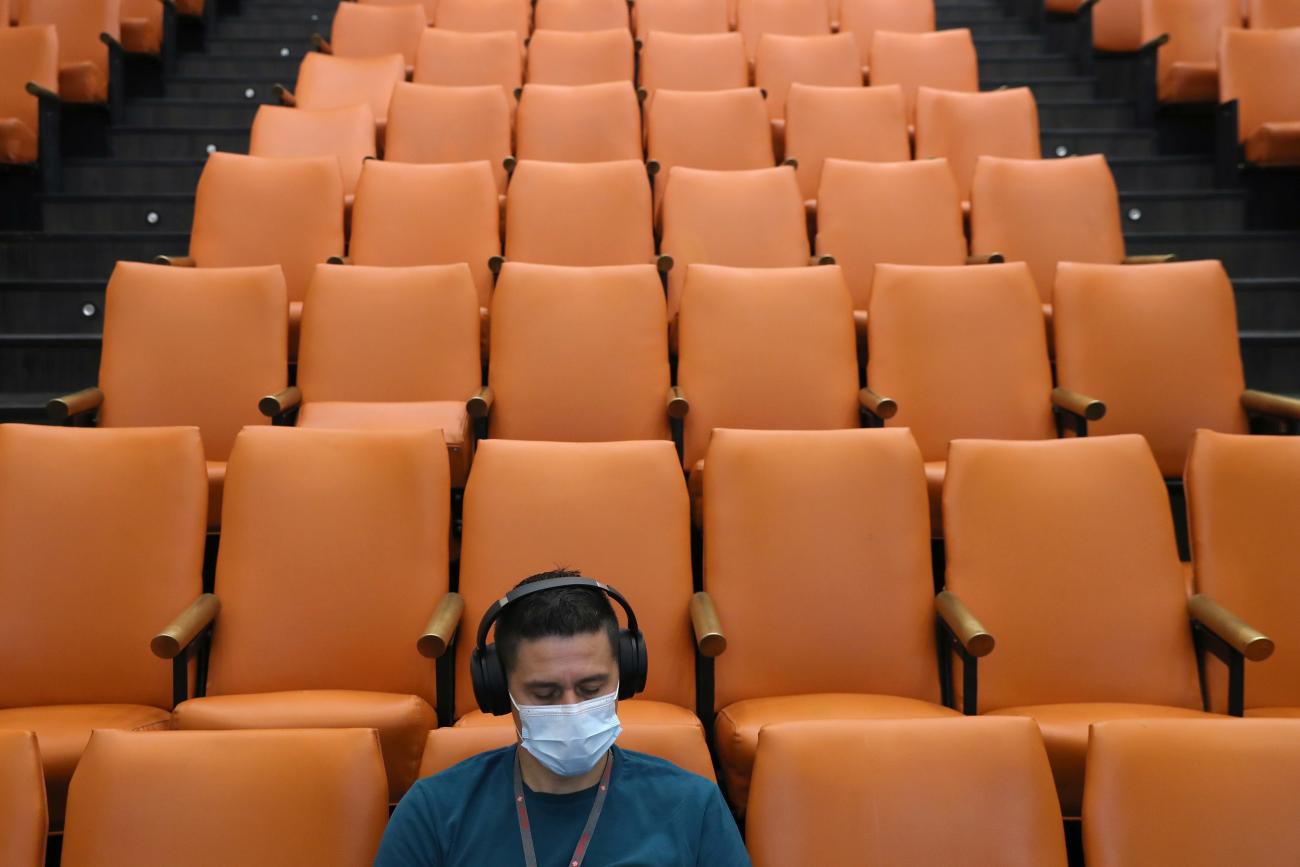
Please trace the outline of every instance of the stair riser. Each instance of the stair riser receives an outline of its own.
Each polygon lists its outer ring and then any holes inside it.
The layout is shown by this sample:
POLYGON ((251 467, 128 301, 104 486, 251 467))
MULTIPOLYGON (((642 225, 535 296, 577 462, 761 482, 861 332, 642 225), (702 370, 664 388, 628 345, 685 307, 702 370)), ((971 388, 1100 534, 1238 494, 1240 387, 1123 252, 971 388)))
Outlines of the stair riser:
POLYGON ((999 5, 982 5, 954 4, 936 8, 936 28, 945 29, 955 26, 950 22, 962 22, 961 27, 967 22, 991 22, 995 23, 1013 21, 1020 23, 1017 19, 1009 18, 999 5))
POLYGON ((1111 169, 1120 191, 1141 190, 1194 189, 1207 189, 1213 186, 1214 169, 1211 163, 1186 163, 1173 162, 1165 164, 1159 163, 1132 165, 1112 162, 1111 169))
POLYGON ((0 292, 0 333, 22 333, 26 334, 59 333, 96 334, 102 332, 105 288, 102 283, 90 283, 64 288, 57 284, 43 284, 33 281, 22 287, 10 287, 0 292), (87 304, 94 309, 90 316, 86 315, 87 304))
POLYGON ((204 159, 209 152, 207 146, 214 145, 217 151, 247 153, 248 141, 248 131, 223 130, 192 132, 183 132, 160 130, 155 132, 136 132, 114 131, 112 142, 112 150, 115 157, 129 159, 204 159))
POLYGON ((52 233, 94 232, 146 232, 155 231, 161 234, 188 232, 192 224, 194 207, 192 197, 178 199, 170 197, 164 199, 134 197, 95 201, 77 199, 66 201, 46 201, 43 205, 44 231, 52 233))
POLYGON ((60 346, 35 348, 21 347, 0 347, 0 392, 46 392, 52 397, 92 385, 97 381, 99 351, 98 347, 74 347, 60 346))
POLYGON ((238 101, 247 99, 246 92, 250 87, 254 92, 254 100, 261 102, 270 102, 276 100, 271 90, 274 84, 281 83, 291 88, 296 78, 296 72, 291 77, 282 79, 273 76, 256 79, 209 79, 197 78, 169 81, 167 88, 167 98, 179 100, 199 100, 238 101))
POLYGON ((1300 393, 1300 343, 1258 342, 1247 340, 1242 342, 1242 358, 1247 386, 1252 388, 1289 394, 1300 393))
POLYGON ((1237 302, 1238 326, 1242 331, 1259 330, 1288 330, 1300 332, 1300 286, 1264 289, 1237 289, 1235 295, 1237 302))
POLYGON ((1034 35, 1014 34, 1009 36, 995 37, 973 33, 977 56, 1013 57, 1017 58, 1038 56, 1044 54, 1044 46, 1041 39, 1034 35))
POLYGON ((266 90, 266 98, 259 100, 255 98, 249 99, 244 103, 231 103, 143 102, 128 106, 123 119, 126 124, 141 126, 170 127, 202 126, 221 127, 248 127, 251 123, 260 103, 276 102, 266 90))
POLYGON ((204 54, 211 57, 256 59, 273 59, 277 60, 290 59, 300 60, 310 49, 307 38, 300 32, 269 40, 251 40, 239 39, 216 41, 211 39, 206 46, 204 54))
POLYGON ((327 27, 330 20, 323 18, 317 22, 310 22, 305 15, 302 19, 277 21, 262 19, 244 18, 222 21, 217 31, 222 38, 237 39, 245 37, 261 39, 282 39, 292 42, 301 41, 305 34, 308 38, 312 32, 325 32, 321 28, 327 27))
POLYGON ((1041 136, 1042 152, 1045 157, 1067 156, 1094 153, 1101 153, 1109 157, 1132 156, 1141 157, 1155 155, 1155 140, 1153 134, 1124 135, 1114 131, 1089 131, 1085 130, 1064 132, 1048 129, 1041 136), (1065 148, 1064 153, 1058 153, 1058 148, 1065 148))
POLYGON ((1241 231, 1247 227, 1244 197, 1164 197, 1154 199, 1121 195, 1121 220, 1125 231, 1166 232, 1190 231, 1194 232, 1241 231))
MULTIPOLYGON (((216 57, 201 55, 191 55, 178 62, 177 73, 182 76, 203 78, 218 77, 235 77, 251 81, 265 79, 290 83, 295 80, 300 60, 289 58, 284 59, 274 58, 263 59, 216 57)), ((172 89, 168 88, 169 96, 172 89)))
POLYGON ((984 79, 981 83, 981 89, 985 91, 995 90, 1002 86, 1010 87, 1029 86, 1037 101, 1082 100, 1090 100, 1096 96, 1093 84, 1089 81, 1042 81, 1016 82, 984 79))
POLYGON ((193 190, 201 173, 202 162, 191 165, 173 166, 164 165, 64 166, 64 192, 71 194, 135 194, 144 195, 193 190))
POLYGON ((1136 121, 1136 111, 1132 103, 1113 104, 1109 103, 1069 105, 1054 105, 1038 96, 1040 102, 1038 109, 1040 126, 1044 128, 1087 129, 1087 130, 1125 128, 1134 125, 1136 121))
POLYGON ((1139 233, 1125 233, 1128 254, 1175 253, 1180 260, 1215 259, 1222 261, 1229 275, 1242 278, 1300 274, 1300 245, 1294 236, 1286 237, 1259 234, 1236 237, 1203 239, 1192 236, 1184 238, 1163 236, 1156 238, 1145 237, 1139 233))
POLYGON ((1044 77, 1063 77, 1076 76, 1080 73, 1077 62, 1071 58, 1053 56, 1032 58, 983 57, 979 58, 979 72, 981 80, 987 77, 1007 80, 1026 81, 1044 77))
POLYGON ((159 254, 185 254, 188 250, 188 235, 167 234, 159 233, 157 237, 133 235, 129 238, 36 236, 29 240, 14 244, 0 244, 0 272, 10 279, 30 278, 73 279, 105 279, 118 260, 150 261, 159 254))

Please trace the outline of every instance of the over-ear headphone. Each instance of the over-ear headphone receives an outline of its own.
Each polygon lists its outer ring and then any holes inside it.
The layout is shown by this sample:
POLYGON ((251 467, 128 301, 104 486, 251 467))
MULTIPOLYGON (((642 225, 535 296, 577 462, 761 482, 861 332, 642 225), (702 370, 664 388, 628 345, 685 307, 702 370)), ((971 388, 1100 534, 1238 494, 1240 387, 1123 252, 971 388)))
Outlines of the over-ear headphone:
POLYGON ((544 579, 515 588, 490 606, 480 622, 470 661, 471 681, 478 706, 483 712, 498 715, 509 714, 512 708, 505 669, 495 643, 485 643, 489 630, 508 605, 531 594, 564 587, 584 587, 603 592, 621 606, 627 617, 627 628, 619 630, 618 637, 619 700, 627 699, 644 690, 648 671, 648 662, 644 638, 638 627, 634 611, 622 594, 609 585, 584 577, 544 579))

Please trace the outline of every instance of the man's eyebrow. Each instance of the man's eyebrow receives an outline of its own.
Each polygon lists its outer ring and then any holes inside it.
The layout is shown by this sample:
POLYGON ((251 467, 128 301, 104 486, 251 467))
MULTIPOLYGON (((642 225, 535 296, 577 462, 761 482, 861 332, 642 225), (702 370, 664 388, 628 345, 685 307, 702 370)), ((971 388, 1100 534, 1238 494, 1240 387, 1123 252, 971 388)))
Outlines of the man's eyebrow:
POLYGON ((560 683, 553 681, 548 681, 536 680, 534 681, 526 681, 525 686, 530 689, 541 689, 552 688, 557 689, 562 687, 560 683))

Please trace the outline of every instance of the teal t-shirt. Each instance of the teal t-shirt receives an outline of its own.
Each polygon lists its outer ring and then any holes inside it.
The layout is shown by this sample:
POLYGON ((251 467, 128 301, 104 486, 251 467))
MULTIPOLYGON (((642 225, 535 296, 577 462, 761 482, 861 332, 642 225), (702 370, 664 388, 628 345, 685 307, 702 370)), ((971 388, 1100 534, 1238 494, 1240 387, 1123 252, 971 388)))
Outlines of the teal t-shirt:
MULTIPOLYGON (((584 867, 694 865, 721 867, 750 864, 740 834, 716 784, 656 757, 616 748, 607 798, 584 860, 584 867)), ((454 865, 521 865, 524 860, 513 795, 513 766, 516 747, 512 746, 480 754, 415 784, 394 810, 374 867, 450 867, 454 865)), ((596 787, 566 795, 536 793, 525 787, 525 798, 539 867, 566 867, 594 802, 596 787)))

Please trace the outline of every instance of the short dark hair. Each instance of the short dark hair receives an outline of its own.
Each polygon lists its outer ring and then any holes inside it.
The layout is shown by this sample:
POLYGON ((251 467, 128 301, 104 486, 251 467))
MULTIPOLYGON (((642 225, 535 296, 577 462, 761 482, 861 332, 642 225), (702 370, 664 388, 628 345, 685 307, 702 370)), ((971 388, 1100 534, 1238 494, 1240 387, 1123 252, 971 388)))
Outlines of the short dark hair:
MULTIPOLYGON (((515 668, 520 641, 553 636, 564 637, 603 631, 607 634, 612 652, 617 660, 619 623, 606 595, 600 589, 580 587, 559 587, 531 594, 507 605, 495 623, 495 642, 498 654, 507 675, 515 668)), ((566 568, 557 569, 532 575, 517 583, 516 588, 547 579, 584 577, 577 571, 566 568)))

